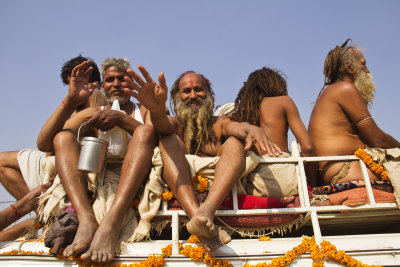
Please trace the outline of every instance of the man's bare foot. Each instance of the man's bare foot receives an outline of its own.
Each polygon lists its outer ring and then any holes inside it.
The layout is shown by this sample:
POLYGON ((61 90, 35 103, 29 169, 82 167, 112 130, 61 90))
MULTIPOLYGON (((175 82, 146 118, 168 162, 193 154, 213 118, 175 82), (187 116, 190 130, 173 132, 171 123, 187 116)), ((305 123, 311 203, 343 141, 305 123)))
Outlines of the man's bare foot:
POLYGON ((115 228, 117 227, 110 226, 103 223, 98 229, 95 234, 92 242, 90 246, 89 250, 81 255, 81 259, 84 261, 90 261, 103 264, 111 262, 114 259, 117 248, 119 233, 120 231, 115 228))
POLYGON ((93 215, 93 219, 83 219, 79 220, 79 224, 77 232, 75 237, 71 245, 67 246, 62 254, 66 257, 74 256, 78 256, 79 255, 89 247, 92 241, 94 235, 98 227, 98 224, 96 220, 93 215))
POLYGON ((230 236, 227 232, 219 228, 216 229, 217 235, 210 238, 206 238, 201 236, 199 236, 200 241, 202 242, 207 252, 213 251, 226 244, 230 242, 231 241, 231 237, 230 236))
POLYGON ((186 225, 186 227, 189 232, 190 233, 194 235, 201 236, 207 238, 212 238, 212 237, 217 235, 217 231, 213 222, 214 215, 213 217, 212 215, 205 212, 201 212, 199 208, 199 212, 191 218, 191 219, 186 225))

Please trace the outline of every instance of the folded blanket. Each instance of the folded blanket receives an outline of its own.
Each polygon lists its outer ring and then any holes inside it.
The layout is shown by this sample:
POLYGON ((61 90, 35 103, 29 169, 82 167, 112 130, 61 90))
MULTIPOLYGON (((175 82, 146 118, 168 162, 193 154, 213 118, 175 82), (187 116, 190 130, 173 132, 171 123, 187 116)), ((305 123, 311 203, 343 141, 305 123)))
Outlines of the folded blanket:
MULTIPOLYGON (((356 188, 344 191, 327 195, 323 198, 317 197, 312 200, 312 204, 316 206, 341 205, 345 205, 351 207, 363 205, 369 203, 369 201, 366 190, 365 188, 356 188)), ((372 189, 376 204, 377 203, 393 203, 396 201, 393 193, 386 192, 374 189, 372 189)))

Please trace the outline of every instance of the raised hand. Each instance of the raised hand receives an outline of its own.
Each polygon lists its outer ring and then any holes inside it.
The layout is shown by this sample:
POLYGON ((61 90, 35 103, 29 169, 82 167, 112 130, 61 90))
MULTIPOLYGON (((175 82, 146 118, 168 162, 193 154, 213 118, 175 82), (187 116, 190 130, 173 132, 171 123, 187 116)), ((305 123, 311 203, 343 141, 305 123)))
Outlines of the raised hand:
POLYGON ((271 156, 278 156, 283 153, 282 152, 280 148, 274 143, 271 140, 265 133, 263 129, 259 127, 251 125, 249 125, 248 135, 247 136, 245 142, 245 150, 248 151, 254 144, 258 147, 261 154, 265 154, 267 153, 271 156))
POLYGON ((97 81, 93 83, 89 83, 89 81, 93 68, 90 64, 90 60, 88 60, 76 66, 72 71, 70 80, 69 85, 68 95, 67 97, 68 101, 68 105, 71 106, 76 107, 81 105, 87 101, 97 87, 99 83, 97 81))
POLYGON ((139 65, 138 68, 142 74, 145 79, 145 81, 135 72, 131 69, 127 69, 128 76, 125 76, 125 80, 128 88, 124 89, 126 93, 134 97, 145 107, 152 112, 161 112, 166 110, 165 105, 167 98, 168 89, 166 85, 165 77, 163 72, 160 73, 158 77, 159 84, 153 81, 153 80, 147 71, 143 66, 139 65))

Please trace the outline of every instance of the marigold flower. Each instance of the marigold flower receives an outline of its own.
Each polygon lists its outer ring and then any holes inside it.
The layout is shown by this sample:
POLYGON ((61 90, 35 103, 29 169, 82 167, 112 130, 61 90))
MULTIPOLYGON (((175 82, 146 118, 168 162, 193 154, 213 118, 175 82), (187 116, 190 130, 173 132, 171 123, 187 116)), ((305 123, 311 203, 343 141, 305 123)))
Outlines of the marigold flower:
POLYGON ((162 193, 161 198, 163 201, 167 201, 171 200, 174 196, 173 193, 168 190, 166 190, 162 193))
POLYGON ((187 243, 199 243, 200 242, 199 238, 195 235, 191 235, 187 241, 189 242, 187 243))
POLYGON ((271 241, 271 238, 268 236, 261 236, 263 237, 259 237, 258 240, 261 241, 271 241))

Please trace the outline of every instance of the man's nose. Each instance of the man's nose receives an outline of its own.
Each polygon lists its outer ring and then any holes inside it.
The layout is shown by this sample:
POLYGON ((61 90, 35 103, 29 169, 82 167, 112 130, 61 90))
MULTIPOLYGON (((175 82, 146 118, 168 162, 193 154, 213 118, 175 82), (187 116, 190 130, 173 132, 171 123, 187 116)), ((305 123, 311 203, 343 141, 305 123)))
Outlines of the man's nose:
POLYGON ((197 97, 197 95, 195 91, 193 90, 191 90, 189 97, 191 99, 196 99, 197 97))
POLYGON ((115 78, 113 82, 113 86, 116 87, 120 86, 121 85, 121 81, 120 83, 119 79, 115 78))

